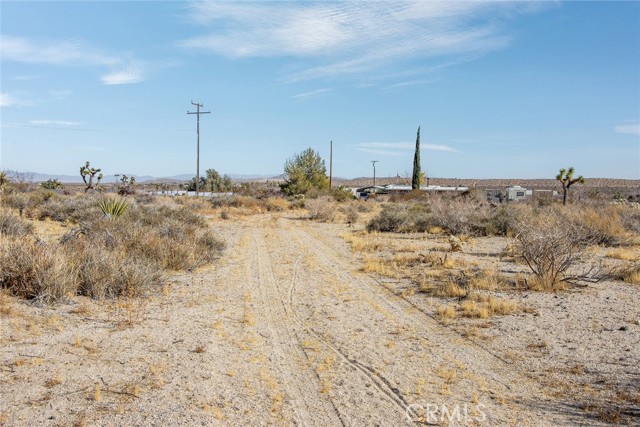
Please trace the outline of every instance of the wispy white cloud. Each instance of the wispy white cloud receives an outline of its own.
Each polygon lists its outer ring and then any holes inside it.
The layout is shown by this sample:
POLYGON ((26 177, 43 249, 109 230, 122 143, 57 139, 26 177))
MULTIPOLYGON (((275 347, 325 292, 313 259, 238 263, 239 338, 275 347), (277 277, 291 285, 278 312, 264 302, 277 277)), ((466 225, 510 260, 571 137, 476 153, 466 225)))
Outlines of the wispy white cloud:
POLYGON ((139 62, 133 62, 124 66, 119 69, 106 74, 101 77, 102 82, 106 85, 114 85, 138 83, 144 80, 144 73, 142 64, 139 62))
POLYGON ((116 65, 119 61, 118 57, 101 52, 98 48, 80 40, 33 41, 26 38, 7 35, 3 34, 0 40, 0 50, 3 59, 36 64, 75 65, 104 65, 111 66, 116 65))
POLYGON ((10 95, 6 93, 0 93, 0 107, 8 107, 14 105, 14 101, 10 95))
POLYGON ((452 152, 459 152, 454 148, 446 145, 434 144, 423 144, 425 145, 421 145, 421 149, 423 149, 429 151, 433 151, 452 152))
MULTIPOLYGON (((365 142, 356 145, 356 149, 362 151, 374 154, 400 156, 404 156, 411 152, 415 149, 415 143, 411 142, 365 142)), ((421 150, 447 152, 459 152, 454 148, 446 145, 438 144, 421 144, 421 150)))
POLYGON ((207 34, 180 41, 178 45, 185 48, 202 50, 232 58, 253 57, 288 57, 309 62, 288 76, 292 80, 301 80, 348 74, 359 74, 380 69, 414 58, 429 58, 471 55, 479 56, 506 46, 511 42, 502 25, 516 13, 529 13, 533 11, 512 2, 433 2, 429 1, 353 2, 338 1, 325 3, 305 2, 195 2, 190 4, 190 16, 192 21, 208 28, 207 34))
POLYGON ((391 143, 383 142, 365 142, 357 145, 363 148, 388 148, 402 150, 412 149, 416 147, 414 143, 404 142, 391 143))
POLYGON ((616 133, 633 135, 636 136, 640 136, 640 124, 636 123, 627 123, 629 124, 624 124, 616 125, 614 129, 616 133))
POLYGON ((365 148, 358 148, 359 151, 366 152, 371 154, 375 154, 383 156, 404 156, 406 153, 396 151, 380 150, 371 149, 365 148))
POLYGON ((131 59, 131 55, 127 53, 120 54, 112 53, 81 40, 33 40, 25 38, 2 34, 0 38, 0 54, 3 60, 37 64, 44 64, 62 66, 87 66, 108 67, 111 71, 101 77, 102 82, 107 85, 114 84, 136 83, 142 81, 144 75, 142 62, 131 59))
POLYGON ((0 107, 19 107, 30 106, 35 104, 39 101, 17 97, 8 93, 0 93, 0 107))
POLYGON ((53 120, 45 119, 43 120, 31 120, 29 123, 33 125, 46 125, 67 126, 77 126, 83 124, 80 122, 73 121, 53 120))
POLYGON ((332 91, 332 89, 324 88, 320 89, 319 89, 307 92, 297 94, 292 96, 292 98, 297 99, 304 99, 308 98, 317 97, 328 93, 332 91))

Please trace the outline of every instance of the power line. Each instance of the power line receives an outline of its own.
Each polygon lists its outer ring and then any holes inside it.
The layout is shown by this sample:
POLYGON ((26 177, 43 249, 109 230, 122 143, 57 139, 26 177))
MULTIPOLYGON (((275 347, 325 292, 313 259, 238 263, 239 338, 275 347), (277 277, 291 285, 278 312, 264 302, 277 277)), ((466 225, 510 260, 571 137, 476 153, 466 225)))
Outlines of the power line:
POLYGON ((196 106, 197 110, 196 112, 187 112, 187 114, 197 114, 197 163, 196 186, 196 198, 199 194, 199 182, 200 174, 199 176, 200 146, 200 124, 199 126, 200 120, 200 114, 209 114, 211 111, 200 111, 200 108, 203 107, 203 104, 191 102, 191 104, 196 106))

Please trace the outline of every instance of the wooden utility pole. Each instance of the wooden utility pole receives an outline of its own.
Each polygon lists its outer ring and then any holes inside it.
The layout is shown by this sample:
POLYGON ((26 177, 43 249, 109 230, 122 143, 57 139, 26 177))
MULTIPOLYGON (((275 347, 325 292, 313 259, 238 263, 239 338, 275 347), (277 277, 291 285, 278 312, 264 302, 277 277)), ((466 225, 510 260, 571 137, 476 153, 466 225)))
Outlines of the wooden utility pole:
POLYGON ((200 146, 199 138, 200 132, 199 130, 200 114, 209 114, 211 111, 200 111, 200 108, 203 107, 203 104, 191 102, 191 104, 196 106, 197 110, 196 112, 187 112, 187 114, 197 114, 197 159, 196 182, 196 198, 199 194, 199 177, 200 179, 199 170, 199 166, 200 156, 199 152, 200 146))
POLYGON ((329 189, 331 192, 332 186, 332 139, 330 142, 330 168, 329 185, 329 189))
POLYGON ((373 170, 373 186, 375 186, 376 178, 376 172, 375 163, 380 162, 376 160, 372 160, 373 170))

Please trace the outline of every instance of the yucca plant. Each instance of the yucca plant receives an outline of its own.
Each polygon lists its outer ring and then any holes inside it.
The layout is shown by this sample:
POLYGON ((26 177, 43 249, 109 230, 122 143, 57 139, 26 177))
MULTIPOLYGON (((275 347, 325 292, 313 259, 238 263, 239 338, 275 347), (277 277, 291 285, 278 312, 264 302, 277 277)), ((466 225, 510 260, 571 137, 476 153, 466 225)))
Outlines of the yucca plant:
POLYGON ((125 213, 130 205, 125 201, 127 200, 116 198, 111 199, 104 199, 98 203, 101 210, 106 217, 110 219, 114 219, 119 217, 125 213))

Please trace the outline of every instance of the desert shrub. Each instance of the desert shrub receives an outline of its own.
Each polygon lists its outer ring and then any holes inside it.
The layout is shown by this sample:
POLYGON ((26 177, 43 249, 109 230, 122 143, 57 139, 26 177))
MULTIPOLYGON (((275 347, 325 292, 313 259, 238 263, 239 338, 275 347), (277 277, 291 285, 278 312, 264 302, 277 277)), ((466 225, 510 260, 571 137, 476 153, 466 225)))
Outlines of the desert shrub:
POLYGON ((359 218, 359 213, 356 205, 352 204, 348 204, 346 205, 341 207, 340 210, 344 213, 345 217, 345 222, 350 225, 356 224, 359 218))
POLYGON ((310 189, 304 193, 306 199, 316 199, 318 198, 330 196, 331 194, 328 189, 310 188, 312 189, 310 189))
MULTIPOLYGON (((164 206, 132 204, 127 214, 116 221, 105 220, 98 209, 96 199, 92 199, 95 214, 65 234, 59 243, 46 244, 22 238, 14 241, 1 236, 0 244, 0 286, 19 296, 54 301, 69 293, 76 293, 98 298, 141 295, 158 286, 162 281, 164 271, 190 269, 218 259, 225 245, 205 227, 206 223, 202 218, 183 206, 164 206)), ((64 202, 63 208, 77 202, 75 197, 64 202)), ((3 218, 0 210, 0 224, 3 218)))
POLYGON ((289 202, 285 199, 280 197, 271 198, 265 199, 264 203, 268 212, 280 212, 285 211, 289 209, 289 202))
POLYGON ((131 257, 120 251, 115 251, 99 246, 83 246, 81 250, 77 247, 67 253, 69 259, 77 265, 79 282, 76 293, 98 299, 125 296, 140 296, 145 294, 154 287, 159 287, 164 273, 153 263, 131 257))
POLYGON ((131 209, 126 217, 133 222, 138 222, 146 226, 156 226, 165 222, 166 220, 171 219, 198 227, 205 227, 206 223, 205 219, 186 206, 178 206, 174 207, 166 205, 159 205, 154 204, 150 205, 138 205, 135 209, 131 209))
POLYGON ((508 204, 488 208, 489 212, 484 222, 484 235, 493 235, 506 236, 511 234, 514 232, 521 217, 521 211, 525 208, 512 204, 508 204))
POLYGON ((98 205, 99 199, 94 195, 84 195, 84 197, 73 196, 65 197, 55 197, 48 200, 29 212, 29 216, 34 219, 43 220, 47 218, 61 222, 70 221, 76 223, 93 220, 97 218, 101 215, 98 205))
POLYGON ((640 209, 637 207, 626 207, 620 211, 620 221, 623 227, 631 233, 640 234, 640 209))
POLYGON ((410 222, 409 211, 406 205, 400 204, 390 203, 383 205, 381 212, 367 224, 367 229, 370 233, 374 231, 381 232, 393 232, 402 230, 410 222))
POLYGON ((1 198, 3 205, 8 207, 13 208, 19 211, 21 216, 26 208, 30 206, 29 200, 29 196, 25 193, 21 193, 13 192, 1 198))
POLYGON ((349 188, 346 188, 341 186, 336 188, 332 189, 331 194, 336 202, 344 202, 355 199, 354 198, 354 196, 352 192, 349 188))
POLYGON ((435 226, 448 230, 451 234, 480 235, 487 235, 487 230, 486 226, 489 208, 487 202, 480 202, 470 198, 466 199, 461 197, 435 197, 430 200, 430 204, 432 216, 431 225, 435 226))
POLYGON ((567 215, 563 215, 553 210, 548 210, 544 216, 539 216, 537 221, 528 221, 519 225, 515 241, 514 253, 527 264, 534 276, 529 282, 529 287, 535 290, 542 290, 553 291, 563 289, 566 284, 575 284, 582 280, 596 281, 599 273, 592 268, 585 272, 578 273, 571 271, 581 260, 585 247, 582 235, 573 228, 567 215))
POLYGON ((31 300, 36 299, 43 302, 52 302, 60 299, 76 291, 78 282, 77 272, 72 264, 67 263, 62 254, 53 247, 34 240, 22 239, 18 240, 0 240, 0 287, 7 289, 14 295, 31 300))
POLYGON ((331 197, 325 197, 305 201, 305 207, 309 213, 309 219, 316 220, 322 222, 330 222, 334 219, 336 207, 331 197))
POLYGON ((23 236, 28 235, 33 233, 33 226, 15 215, 7 209, 0 208, 0 234, 4 235, 13 236, 23 236))

